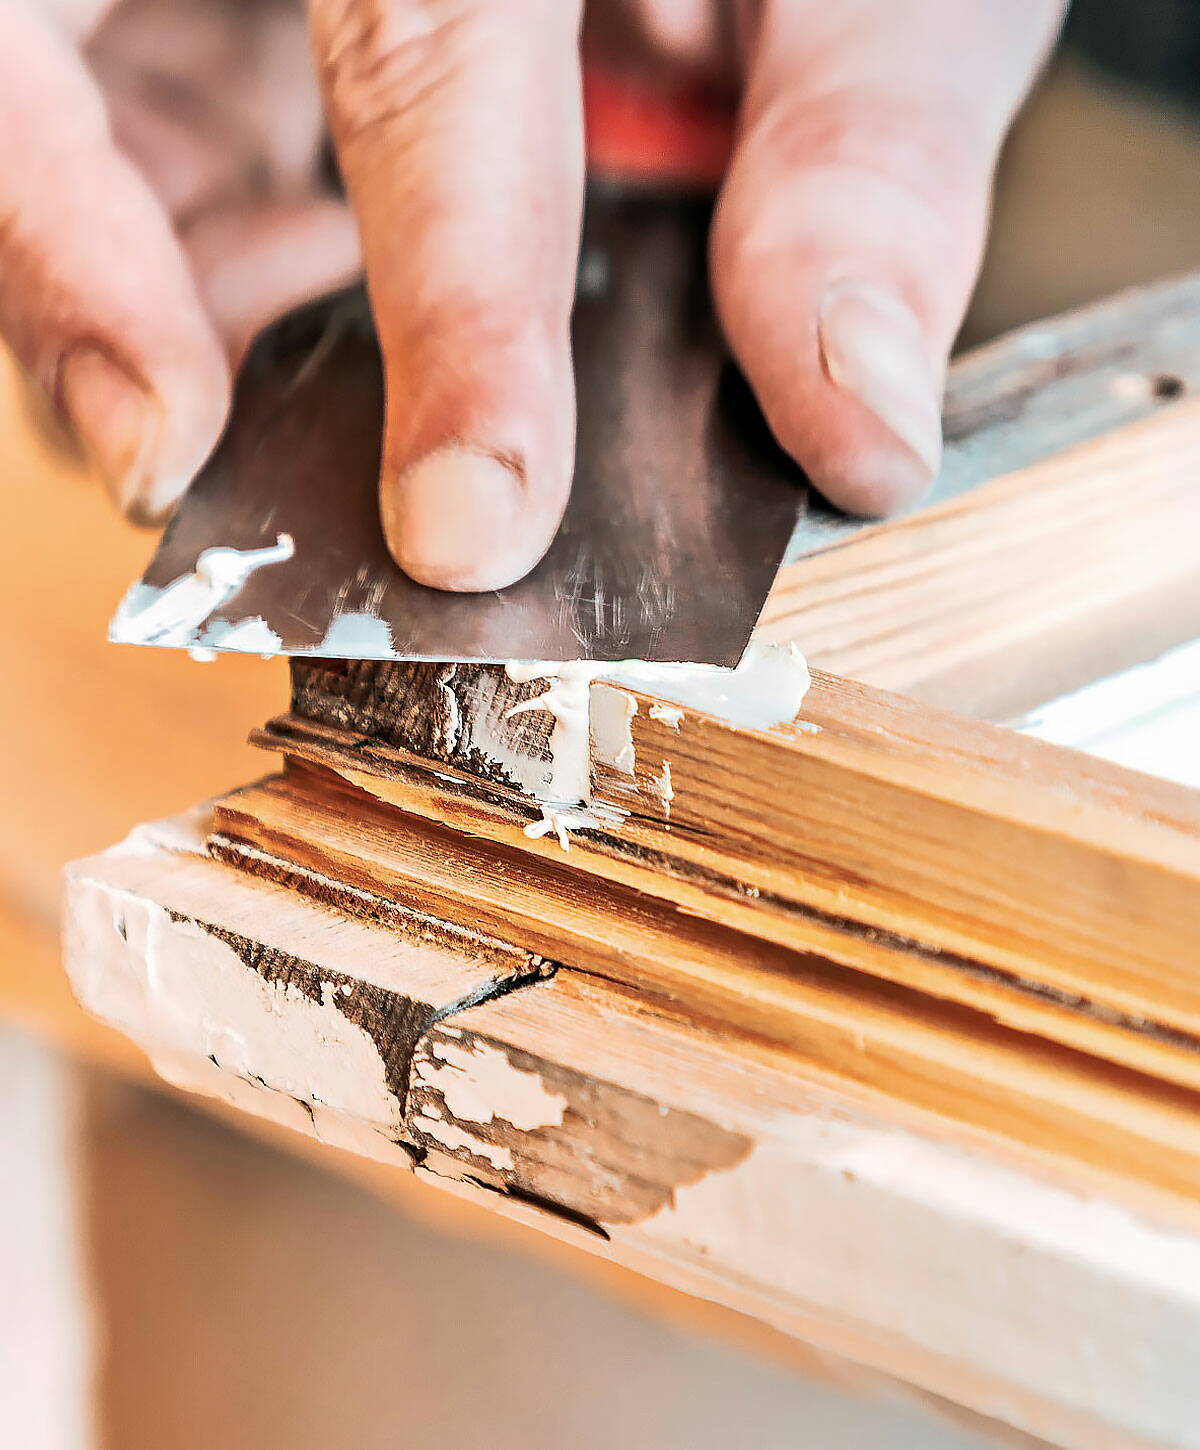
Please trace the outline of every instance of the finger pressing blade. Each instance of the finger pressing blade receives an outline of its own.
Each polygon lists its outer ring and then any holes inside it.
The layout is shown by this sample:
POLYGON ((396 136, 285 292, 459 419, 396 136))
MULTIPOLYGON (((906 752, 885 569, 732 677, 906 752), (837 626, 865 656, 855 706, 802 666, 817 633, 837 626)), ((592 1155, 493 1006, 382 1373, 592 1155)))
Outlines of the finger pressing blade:
POLYGON ((129 593, 110 631, 116 640, 190 648, 357 658, 496 661, 512 659, 737 663, 748 642, 808 494, 801 473, 775 445, 719 334, 710 301, 704 257, 709 205, 699 199, 593 188, 589 196, 573 330, 579 416, 575 479, 565 518, 547 555, 529 576, 509 588, 482 595, 449 594, 413 583, 391 560, 380 527, 377 495, 384 403, 382 364, 364 290, 355 287, 292 312, 260 337, 243 365, 226 434, 183 501, 142 581, 129 593))

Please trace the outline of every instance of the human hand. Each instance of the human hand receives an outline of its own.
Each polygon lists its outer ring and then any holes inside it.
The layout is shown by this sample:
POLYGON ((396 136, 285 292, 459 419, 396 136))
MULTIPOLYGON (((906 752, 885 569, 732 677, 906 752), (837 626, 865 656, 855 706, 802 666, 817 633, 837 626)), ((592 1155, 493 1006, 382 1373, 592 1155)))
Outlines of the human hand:
MULTIPOLYGON (((54 399, 126 511, 149 520, 168 513, 216 441, 228 407, 230 365, 256 329, 291 304, 342 282, 358 267, 356 229, 345 206, 322 190, 321 110, 305 56, 301 16, 278 0, 0 0, 0 331, 54 399)), ((737 137, 712 226, 712 282, 723 327, 777 437, 835 504, 882 513, 920 494, 938 466, 943 371, 983 250, 993 163, 1008 124, 1061 19, 1065 0, 592 0, 582 43, 602 58, 741 92, 737 137)), ((552 539, 571 486, 575 407, 569 342, 584 168, 579 59, 582 0, 309 0, 310 33, 327 116, 356 220, 388 381, 380 508, 390 549, 410 576, 441 588, 499 588, 531 569, 552 539)))
POLYGON ((324 126, 302 11, 281 0, 0 0, 0 333, 56 405, 122 509, 140 522, 162 521, 200 467, 223 427, 229 401, 230 365, 260 326, 292 305, 354 277, 359 267, 357 235, 349 210, 320 184, 324 126))

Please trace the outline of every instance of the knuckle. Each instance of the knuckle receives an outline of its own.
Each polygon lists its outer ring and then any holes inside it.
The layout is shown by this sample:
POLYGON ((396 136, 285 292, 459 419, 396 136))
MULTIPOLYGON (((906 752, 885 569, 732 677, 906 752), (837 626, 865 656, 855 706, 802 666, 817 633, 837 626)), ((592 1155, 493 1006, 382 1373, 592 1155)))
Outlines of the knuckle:
POLYGON ((856 86, 799 101, 787 99, 764 118, 760 144, 771 154, 773 167, 789 173, 820 165, 842 166, 867 172, 874 171, 921 194, 936 194, 947 176, 959 182, 979 169, 984 149, 968 112, 951 98, 856 86))
POLYGON ((16 241, 18 235, 19 215, 16 208, 0 206, 0 258, 10 257, 14 250, 16 241))
POLYGON ((964 253, 959 240, 978 231, 986 215, 991 163, 965 125, 958 125, 947 108, 929 98, 857 90, 804 98, 785 97, 763 113, 746 141, 718 212, 713 251, 730 275, 737 276, 785 258, 795 267, 825 259, 832 248, 851 244, 904 255, 956 257, 964 253))
POLYGON ((53 377, 59 334, 70 320, 71 309, 61 295, 53 274, 50 249, 35 243, 19 210, 12 207, 0 207, 0 337, 36 379, 45 384, 53 377))
POLYGON ((455 67, 477 7, 466 0, 344 0, 329 0, 316 8, 315 33, 321 77, 335 131, 342 146, 393 128, 404 120, 428 93, 439 88, 455 67))

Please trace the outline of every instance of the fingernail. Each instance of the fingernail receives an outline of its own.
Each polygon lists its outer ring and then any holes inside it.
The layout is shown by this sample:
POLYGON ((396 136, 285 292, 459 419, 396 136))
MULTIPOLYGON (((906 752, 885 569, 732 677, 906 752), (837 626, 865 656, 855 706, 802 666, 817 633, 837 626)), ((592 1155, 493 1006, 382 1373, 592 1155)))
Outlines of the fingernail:
POLYGON ((91 344, 74 348, 61 363, 58 379, 58 401, 88 458, 103 479, 119 508, 136 521, 145 521, 152 510, 147 500, 147 490, 159 443, 162 411, 153 395, 105 351, 91 344))
POLYGON ((519 465, 487 451, 456 444, 428 454, 381 490, 382 521, 389 551, 412 579, 432 587, 465 592, 480 592, 504 587, 524 575, 537 562, 541 551, 522 526, 526 521, 524 477, 519 465))
MULTIPOLYGON (((920 328, 913 313, 897 295, 873 283, 857 280, 835 282, 826 290, 819 310, 818 329, 822 363, 826 374, 836 386, 855 397, 881 421, 928 471, 927 484, 940 467, 942 448, 940 398, 920 328)), ((909 464, 897 478, 898 491, 911 492, 912 468, 909 464)))

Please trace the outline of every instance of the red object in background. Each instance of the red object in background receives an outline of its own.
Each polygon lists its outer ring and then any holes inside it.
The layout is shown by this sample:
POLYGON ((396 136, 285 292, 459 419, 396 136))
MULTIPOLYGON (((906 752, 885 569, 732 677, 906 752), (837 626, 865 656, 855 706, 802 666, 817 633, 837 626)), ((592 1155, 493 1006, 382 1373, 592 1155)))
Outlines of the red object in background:
POLYGON ((590 64, 583 69, 583 99, 588 162, 591 170, 615 178, 715 188, 725 171, 734 144, 734 110, 711 91, 694 83, 656 84, 644 78, 633 79, 590 64))

